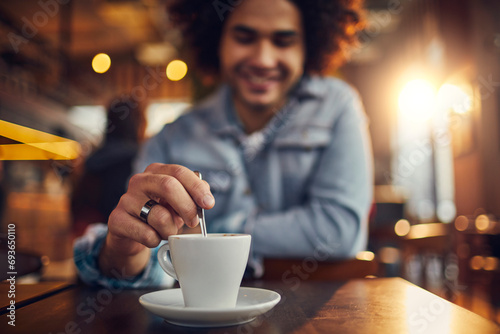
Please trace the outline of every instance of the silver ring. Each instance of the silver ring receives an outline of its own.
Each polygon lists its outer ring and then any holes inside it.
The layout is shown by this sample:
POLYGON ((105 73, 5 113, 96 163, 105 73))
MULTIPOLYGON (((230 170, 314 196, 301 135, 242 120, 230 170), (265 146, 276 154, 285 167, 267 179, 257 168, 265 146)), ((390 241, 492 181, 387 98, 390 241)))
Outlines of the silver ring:
POLYGON ((151 210, 155 205, 160 204, 153 200, 148 200, 144 205, 141 210, 140 215, 141 220, 147 224, 148 224, 148 217, 151 210))

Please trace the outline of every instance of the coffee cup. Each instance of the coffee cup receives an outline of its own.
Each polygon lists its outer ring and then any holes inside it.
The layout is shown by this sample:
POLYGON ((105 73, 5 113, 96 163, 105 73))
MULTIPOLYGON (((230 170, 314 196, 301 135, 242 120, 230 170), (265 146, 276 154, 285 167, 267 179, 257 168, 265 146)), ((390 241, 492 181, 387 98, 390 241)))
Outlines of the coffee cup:
POLYGON ((180 286, 186 307, 219 308, 235 308, 239 289, 248 260, 251 240, 251 236, 247 234, 208 234, 206 238, 199 234, 186 234, 168 236, 168 243, 159 248, 158 259, 160 265, 166 273, 179 281, 180 286))

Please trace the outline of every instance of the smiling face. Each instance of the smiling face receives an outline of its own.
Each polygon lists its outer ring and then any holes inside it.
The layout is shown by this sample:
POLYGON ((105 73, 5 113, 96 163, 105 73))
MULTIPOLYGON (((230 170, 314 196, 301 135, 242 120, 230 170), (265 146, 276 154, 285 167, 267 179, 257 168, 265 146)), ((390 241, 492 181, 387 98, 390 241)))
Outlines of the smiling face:
POLYGON ((240 114, 242 110, 253 111, 275 112, 285 103, 287 95, 290 90, 302 76, 305 58, 304 36, 300 12, 296 6, 287 0, 243 0, 228 17, 223 29, 219 51, 221 72, 225 80, 232 88, 235 106, 240 114))

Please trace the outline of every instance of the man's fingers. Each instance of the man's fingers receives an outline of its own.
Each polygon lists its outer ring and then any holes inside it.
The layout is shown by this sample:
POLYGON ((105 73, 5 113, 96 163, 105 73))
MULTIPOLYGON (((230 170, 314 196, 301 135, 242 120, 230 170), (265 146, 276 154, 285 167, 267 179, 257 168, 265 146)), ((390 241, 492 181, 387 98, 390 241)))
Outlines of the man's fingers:
POLYGON ((184 223, 183 219, 175 213, 172 209, 168 209, 159 204, 152 208, 148 217, 148 224, 156 230, 163 240, 165 240, 171 235, 177 234, 178 230, 184 223), (180 224, 180 226, 177 225, 180 224))
MULTIPOLYGON (((184 220, 171 208, 167 208, 160 204, 156 204, 151 208, 147 217, 147 224, 153 228, 159 235, 163 239, 167 239, 169 236, 177 233, 179 228, 184 224, 184 220)), ((136 218, 141 224, 145 224, 140 217, 140 212, 143 204, 140 204, 144 201, 147 201, 146 197, 141 200, 135 198, 127 194, 123 195, 120 201, 120 207, 124 209, 129 215, 136 218)))
POLYGON ((108 223, 109 232, 114 234, 119 237, 133 240, 150 248, 156 247, 162 239, 158 233, 154 228, 131 216, 125 210, 117 210, 115 209, 110 216, 108 223))
MULTIPOLYGON (((193 226, 197 223, 196 217, 197 211, 196 205, 190 195, 179 181, 172 176, 160 174, 139 174, 132 177, 130 181, 129 187, 134 187, 134 189, 145 196, 143 199, 147 201, 149 197, 155 200, 165 207, 171 207, 188 225, 193 226)), ((139 211, 143 204, 138 203, 139 211)))
POLYGON ((194 172, 184 166, 160 164, 155 163, 150 165, 146 170, 147 173, 168 175, 179 181, 186 190, 190 196, 197 204, 205 209, 209 209, 213 207, 215 203, 213 196, 210 191, 210 187, 206 181, 200 180, 194 172))
POLYGON ((198 225, 197 210, 197 205, 207 208, 213 207, 214 203, 214 199, 206 182, 202 181, 190 170, 181 166, 163 165, 153 164, 157 167, 148 168, 146 173, 134 175, 130 180, 129 189, 133 188, 135 193, 143 193, 148 198, 154 199, 167 208, 170 208, 181 217, 186 224, 192 227, 198 225))
POLYGON ((147 167, 145 172, 131 176, 127 192, 123 195, 114 211, 110 215, 108 222, 109 231, 115 241, 115 249, 122 249, 124 254, 131 254, 138 253, 145 246, 152 248, 157 246, 161 240, 166 239, 171 235, 177 234, 184 224, 193 227, 198 225, 197 205, 207 209, 213 208, 214 199, 210 191, 210 187, 207 182, 200 180, 196 174, 188 168, 178 165, 170 165, 155 163, 147 167), (159 203, 153 206, 148 213, 147 224, 140 218, 141 208, 151 199, 159 203))

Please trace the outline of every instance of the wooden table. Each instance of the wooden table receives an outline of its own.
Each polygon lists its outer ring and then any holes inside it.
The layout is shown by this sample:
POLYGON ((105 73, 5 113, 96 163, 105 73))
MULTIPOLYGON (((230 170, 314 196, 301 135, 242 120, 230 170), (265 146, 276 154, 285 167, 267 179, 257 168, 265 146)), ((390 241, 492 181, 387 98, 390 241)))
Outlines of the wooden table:
POLYGON ((11 300, 15 300, 15 306, 18 308, 48 297, 70 287, 70 284, 63 282, 44 282, 36 284, 16 284, 12 286, 9 281, 0 282, 0 296, 3 296, 0 300, 0 314, 6 313, 6 312, 11 300))
MULTIPOLYGON (((399 278, 383 278, 353 280, 345 282, 309 282, 296 280, 284 282, 258 281, 243 285, 276 290, 282 295, 282 300, 275 308, 251 322, 238 326, 204 329, 175 326, 167 323, 161 318, 150 313, 139 304, 138 299, 142 294, 155 290, 120 290, 75 286, 25 306, 16 310, 16 333, 166 333, 219 333, 223 334, 240 333, 276 334, 281 333, 414 333, 500 333, 500 329, 496 324, 468 311, 399 278)), ((14 333, 13 329, 2 314, 0 325, 0 333, 14 333)))

